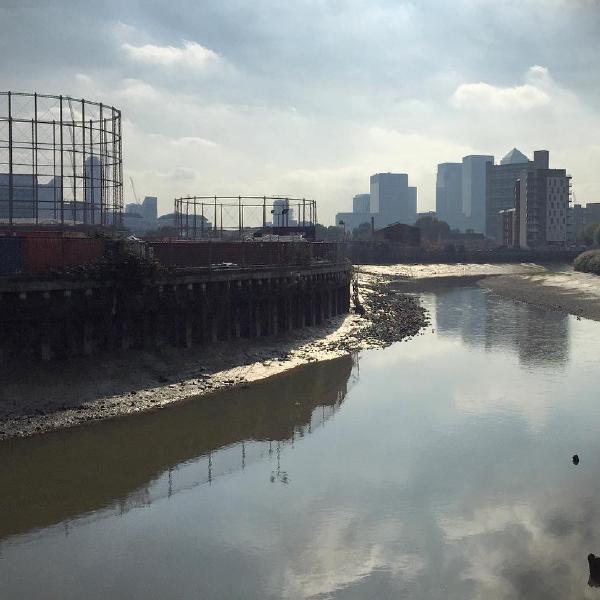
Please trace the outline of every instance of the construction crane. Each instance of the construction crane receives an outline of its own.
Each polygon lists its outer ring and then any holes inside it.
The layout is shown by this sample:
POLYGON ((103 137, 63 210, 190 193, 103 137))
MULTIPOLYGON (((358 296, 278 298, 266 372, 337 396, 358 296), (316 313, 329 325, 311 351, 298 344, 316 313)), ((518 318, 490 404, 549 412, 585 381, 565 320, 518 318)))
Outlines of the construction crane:
POLYGON ((136 204, 140 205, 140 204, 136 191, 133 179, 132 177, 129 177, 131 184, 135 201, 136 204))

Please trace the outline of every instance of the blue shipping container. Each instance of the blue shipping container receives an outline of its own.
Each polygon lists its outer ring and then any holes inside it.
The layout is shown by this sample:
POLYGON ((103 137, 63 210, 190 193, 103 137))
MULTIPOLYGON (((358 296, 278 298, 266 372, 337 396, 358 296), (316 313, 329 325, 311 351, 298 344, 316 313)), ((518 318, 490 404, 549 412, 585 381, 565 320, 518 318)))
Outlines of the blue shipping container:
POLYGON ((20 238, 12 237, 0 237, 0 276, 8 276, 17 274, 22 271, 23 254, 22 249, 22 241, 20 238))

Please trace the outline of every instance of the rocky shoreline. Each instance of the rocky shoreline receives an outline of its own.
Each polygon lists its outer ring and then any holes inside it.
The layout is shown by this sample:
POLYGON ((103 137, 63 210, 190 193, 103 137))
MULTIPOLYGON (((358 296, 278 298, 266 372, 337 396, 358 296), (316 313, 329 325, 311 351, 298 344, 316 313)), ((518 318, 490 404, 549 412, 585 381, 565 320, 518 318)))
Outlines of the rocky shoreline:
POLYGON ((365 309, 364 317, 354 314, 332 318, 324 326, 307 328, 276 337, 232 342, 220 342, 210 347, 186 350, 170 349, 158 354, 139 351, 123 351, 112 357, 96 357, 6 369, 0 373, 0 440, 16 437, 24 437, 104 419, 163 409, 170 404, 191 397, 210 394, 232 386, 246 386, 250 383, 312 361, 327 360, 369 348, 381 348, 416 335, 428 322, 426 313, 416 298, 395 291, 391 285, 394 278, 388 274, 360 274, 359 298, 365 309))

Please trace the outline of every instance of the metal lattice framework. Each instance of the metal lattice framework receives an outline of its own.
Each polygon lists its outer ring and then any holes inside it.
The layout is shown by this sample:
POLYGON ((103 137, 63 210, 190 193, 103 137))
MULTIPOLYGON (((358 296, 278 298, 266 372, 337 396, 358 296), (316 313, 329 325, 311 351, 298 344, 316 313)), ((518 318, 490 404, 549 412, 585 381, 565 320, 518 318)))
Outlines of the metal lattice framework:
POLYGON ((71 97, 29 93, 0 92, 0 226, 39 225, 120 227, 123 204, 121 112, 114 107, 71 97))
POLYGON ((317 206, 314 200, 275 196, 233 196, 229 197, 207 196, 189 196, 175 199, 175 221, 180 239, 203 239, 207 238, 240 239, 255 232, 272 233, 279 235, 302 234, 309 238, 314 237, 314 231, 317 220, 317 206))

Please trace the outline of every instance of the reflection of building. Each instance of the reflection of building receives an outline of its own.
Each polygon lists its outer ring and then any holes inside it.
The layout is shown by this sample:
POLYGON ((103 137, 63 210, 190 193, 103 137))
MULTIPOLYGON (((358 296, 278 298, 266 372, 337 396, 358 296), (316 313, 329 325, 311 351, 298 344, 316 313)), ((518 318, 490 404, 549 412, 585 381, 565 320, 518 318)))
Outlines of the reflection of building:
POLYGON ((435 295, 436 329, 440 334, 453 337, 458 335, 465 343, 475 346, 481 346, 490 351, 501 348, 516 352, 522 364, 536 366, 565 364, 569 358, 569 317, 562 313, 548 310, 523 303, 516 303, 499 298, 478 287, 458 287, 450 283, 448 288, 436 291, 435 295))

